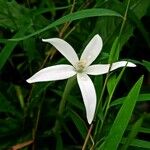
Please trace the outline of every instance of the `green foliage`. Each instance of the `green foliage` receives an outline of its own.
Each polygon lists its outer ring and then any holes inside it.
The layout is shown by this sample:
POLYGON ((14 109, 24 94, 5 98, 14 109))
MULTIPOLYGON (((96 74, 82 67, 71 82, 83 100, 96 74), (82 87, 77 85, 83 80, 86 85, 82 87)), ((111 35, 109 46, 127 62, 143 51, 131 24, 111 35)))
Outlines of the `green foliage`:
POLYGON ((128 124, 130 119, 138 97, 143 80, 143 77, 141 77, 136 83, 131 90, 125 99, 122 106, 119 111, 112 126, 108 135, 105 141, 104 145, 102 149, 106 150, 110 148, 110 146, 112 150, 116 150, 118 147, 122 137, 128 124))
POLYGON ((126 141, 121 149, 123 150, 127 149, 137 135, 138 131, 139 133, 139 128, 140 128, 143 122, 143 117, 140 118, 140 119, 136 121, 136 122, 133 126, 130 132, 126 141))
POLYGON ((149 138, 150 130, 149 126, 150 122, 150 116, 149 112, 150 104, 150 75, 150 62, 149 58, 150 54, 149 48, 150 48, 149 20, 150 14, 150 0, 91 0, 87 1, 83 0, 59 0, 55 1, 51 0, 24 0, 20 1, 14 0, 0 0, 0 150, 6 150, 10 149, 19 150, 51 150, 71 150, 86 149, 92 150, 96 149, 115 150, 143 150, 150 149, 150 145, 149 138), (103 64, 112 63, 116 61, 125 59, 138 65, 134 68, 127 68, 125 67, 101 76, 91 77, 96 89, 97 99, 97 108, 92 126, 88 124, 85 116, 85 109, 79 88, 74 78, 67 81, 59 81, 31 84, 26 83, 26 79, 42 68, 58 64, 64 64, 68 63, 56 50, 48 44, 42 42, 41 38, 49 38, 58 37, 64 39, 72 45, 79 56, 88 42, 95 34, 99 34, 103 40, 103 45, 102 52, 95 62, 103 64))
POLYGON ((15 0, 11 1, 0 0, 0 26, 4 28, 8 28, 12 31, 16 30, 23 27, 23 25, 26 25, 30 23, 29 11, 30 10, 18 4, 15 0))

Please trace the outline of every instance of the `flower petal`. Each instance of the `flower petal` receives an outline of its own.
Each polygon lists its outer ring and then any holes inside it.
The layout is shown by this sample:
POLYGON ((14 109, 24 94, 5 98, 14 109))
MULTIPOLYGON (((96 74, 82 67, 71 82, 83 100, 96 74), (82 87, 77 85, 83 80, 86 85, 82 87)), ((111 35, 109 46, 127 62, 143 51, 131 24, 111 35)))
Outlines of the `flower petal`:
POLYGON ((80 60, 82 60, 86 62, 86 66, 89 66, 97 57, 101 51, 102 47, 102 40, 101 38, 97 33, 91 40, 86 47, 83 52, 81 56, 80 60))
POLYGON ((46 81, 52 81, 66 79, 75 75, 76 73, 73 66, 69 65, 54 65, 56 66, 47 67, 39 71, 33 75, 33 76, 26 80, 29 83, 41 82, 46 81))
POLYGON ((74 66, 75 66, 75 65, 79 60, 79 59, 76 53, 70 44, 63 40, 58 38, 52 38, 50 39, 42 39, 42 41, 47 42, 53 45, 66 59, 74 66))
POLYGON ((93 120, 96 107, 96 94, 95 89, 93 83, 87 74, 78 73, 77 76, 77 80, 80 88, 84 103, 86 110, 87 119, 89 124, 91 124, 92 120, 93 120))
MULTIPOLYGON (((87 68, 86 73, 90 75, 99 75, 108 73, 110 65, 111 64, 98 64, 96 65, 92 65, 87 68)), ((124 61, 118 61, 120 62, 116 62, 112 64, 110 71, 112 71, 118 68, 126 66, 129 67, 135 67, 136 65, 130 62, 124 61)))

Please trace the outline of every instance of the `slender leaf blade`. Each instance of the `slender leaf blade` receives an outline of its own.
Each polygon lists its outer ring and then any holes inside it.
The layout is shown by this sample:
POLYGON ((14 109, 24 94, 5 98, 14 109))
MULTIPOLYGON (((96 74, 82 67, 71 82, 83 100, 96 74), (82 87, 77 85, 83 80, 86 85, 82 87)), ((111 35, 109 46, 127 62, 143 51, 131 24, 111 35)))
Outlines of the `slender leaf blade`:
MULTIPOLYGON (((134 139, 130 145, 130 146, 142 148, 146 149, 150 149, 150 142, 148 141, 136 139, 134 139)), ((126 138, 123 138, 121 142, 122 143, 124 143, 126 140, 126 138)))
POLYGON ((107 150, 111 148, 111 150, 116 150, 119 145, 120 142, 126 128, 130 119, 138 97, 143 80, 143 77, 141 77, 135 84, 129 93, 124 102, 121 108, 118 113, 116 118, 113 124, 107 137, 103 147, 103 150, 107 150))
POLYGON ((132 127, 127 139, 126 140, 124 144, 121 149, 122 150, 126 150, 130 145, 137 135, 141 126, 143 122, 143 116, 139 119, 138 119, 132 127))
POLYGON ((70 22, 76 20, 92 17, 108 16, 114 16, 122 18, 120 17, 122 17, 119 13, 109 9, 95 8, 91 9, 87 9, 72 13, 65 16, 55 21, 49 25, 44 28, 41 29, 33 33, 23 37, 18 38, 10 39, 10 41, 18 41, 27 39, 31 37, 39 34, 52 28, 62 24, 66 22, 70 22))
POLYGON ((85 123, 77 113, 72 110, 71 110, 69 114, 70 116, 70 117, 74 123, 81 135, 84 140, 86 136, 88 130, 85 123))
MULTIPOLYGON (((137 102, 150 101, 150 93, 147 93, 143 94, 139 94, 137 101, 137 102)), ((124 101, 125 97, 121 97, 123 98, 119 98, 113 101, 110 106, 111 107, 122 104, 124 101)))
MULTIPOLYGON (((9 57, 18 43, 18 41, 8 41, 7 43, 0 53, 0 71, 2 69, 9 57)), ((24 27, 14 35, 13 38, 19 38, 17 37, 23 36, 23 35, 27 29, 27 26, 26 28, 24 27)))

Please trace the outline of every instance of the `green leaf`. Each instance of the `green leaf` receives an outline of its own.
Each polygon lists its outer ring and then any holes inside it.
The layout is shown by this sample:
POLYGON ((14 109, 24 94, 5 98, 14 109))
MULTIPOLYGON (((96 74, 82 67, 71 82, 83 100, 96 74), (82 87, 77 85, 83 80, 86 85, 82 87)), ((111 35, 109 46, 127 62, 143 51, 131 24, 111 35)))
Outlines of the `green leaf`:
MULTIPOLYGON (((83 110, 84 108, 83 102, 77 100, 75 96, 70 94, 68 94, 67 98, 68 104, 73 106, 79 109, 83 110)), ((61 91, 56 90, 52 90, 52 91, 61 97, 63 94, 63 92, 61 91)))
POLYGON ((18 41, 23 40, 28 38, 39 34, 52 28, 62 24, 69 21, 70 22, 75 20, 87 18, 92 17, 108 16, 110 16, 123 17, 120 14, 114 11, 109 9, 93 8, 94 9, 89 9, 83 10, 73 13, 67 15, 57 20, 44 28, 41 29, 29 35, 22 37, 18 38, 10 39, 10 41, 18 41))
POLYGON ((126 128, 130 119, 134 108, 138 97, 143 80, 143 77, 141 77, 135 84, 124 101, 124 102, 118 113, 116 118, 111 128, 109 133, 103 146, 103 150, 109 150, 107 149, 116 150, 119 145, 120 142, 126 128))
POLYGON ((23 48, 26 52, 26 54, 28 58, 29 63, 33 60, 37 60, 35 59, 40 58, 40 55, 37 50, 36 44, 36 40, 34 38, 30 38, 28 39, 23 41, 23 48))
POLYGON ((109 82, 109 79, 107 84, 108 88, 108 91, 110 95, 106 102, 105 101, 106 108, 105 109, 107 110, 105 110, 107 114, 108 109, 109 109, 112 98, 118 84, 121 79, 122 76, 126 68, 126 66, 124 67, 123 68, 120 73, 116 79, 114 77, 111 81, 111 77, 109 82))
POLYGON ((118 84, 118 83, 117 79, 116 74, 114 74, 110 76, 107 83, 107 89, 110 96, 113 90, 115 86, 116 88, 116 84, 118 84))
POLYGON ((98 97, 100 97, 101 91, 102 93, 103 81, 103 76, 96 76, 94 80, 94 85, 96 90, 97 96, 98 97))
POLYGON ((13 114, 15 111, 15 109, 12 105, 2 93, 0 91, 0 112, 11 113, 13 114))
MULTIPOLYGON (((137 101, 137 102, 150 101, 150 94, 149 93, 145 94, 147 93, 143 94, 139 94, 137 101)), ((111 107, 114 106, 122 104, 124 101, 125 97, 123 97, 118 99, 117 99, 113 101, 110 105, 111 107)))
POLYGON ((68 111, 70 112, 69 115, 72 120, 77 128, 83 139, 85 139, 86 135, 88 130, 85 123, 82 119, 77 113, 72 110, 68 111))
POLYGON ((134 125, 133 125, 129 134, 124 144, 121 149, 122 150, 126 150, 130 145, 138 133, 141 126, 143 122, 143 115, 139 120, 138 119, 134 125))
MULTIPOLYGON (((13 51, 15 47, 18 43, 18 41, 12 42, 13 41, 8 41, 7 43, 0 53, 0 71, 2 69, 9 57, 13 51)), ((23 27, 22 29, 13 36, 13 38, 17 38, 23 35, 28 28, 29 27, 23 27)))
POLYGON ((63 150, 63 141, 61 136, 59 134, 57 137, 56 150, 63 150))
POLYGON ((144 25, 141 20, 141 19, 137 17, 135 13, 133 11, 129 11, 129 16, 130 20, 134 21, 133 22, 137 27, 141 33, 147 43, 147 44, 149 47, 150 49, 150 39, 149 32, 145 30, 147 29, 144 28, 144 25))
POLYGON ((111 49, 110 52, 108 63, 111 63, 118 60, 119 56, 120 46, 119 39, 120 38, 116 37, 115 41, 114 41, 111 49))
POLYGON ((150 1, 148 0, 132 0, 131 3, 132 8, 131 8, 138 18, 141 18, 141 16, 145 15, 149 6, 150 6, 150 1))
MULTIPOLYGON (((132 0, 130 5, 130 9, 129 9, 127 18, 126 19, 126 23, 125 25, 119 41, 120 44, 120 48, 122 48, 124 44, 128 41, 130 37, 134 35, 134 31, 135 27, 138 27, 140 30, 143 35, 143 33, 145 34, 145 32, 139 25, 137 21, 132 14, 132 16, 131 17, 130 12, 134 12, 134 13, 139 20, 146 14, 147 10, 150 5, 150 1, 148 0, 132 0)), ((116 37, 117 35, 118 37, 118 30, 120 30, 121 22, 119 21, 118 20, 116 24, 116 17, 115 20, 113 20, 111 21, 112 18, 108 19, 107 18, 103 18, 99 21, 98 26, 101 27, 98 31, 103 35, 102 37, 106 37, 105 43, 104 42, 105 47, 105 49, 109 52, 111 48, 110 46, 113 42, 116 37), (105 35, 104 35, 104 31, 106 31, 105 35), (106 46, 105 44, 106 42, 107 44, 106 46), (105 24, 103 23, 106 22, 105 24)), ((111 1, 111 4, 109 0, 107 3, 107 6, 112 9, 117 11, 118 12, 123 15, 125 11, 126 7, 127 6, 123 3, 118 1, 111 1)), ((147 39, 147 35, 145 35, 143 36, 147 39)), ((129 53, 127 50, 126 53, 129 53)))
POLYGON ((46 90, 52 83, 53 82, 50 82, 46 83, 40 83, 33 85, 32 92, 30 99, 30 104, 29 102, 28 110, 32 112, 34 107, 36 107, 38 103, 39 106, 39 103, 41 103, 41 98, 40 98, 42 93, 45 91, 46 91, 46 90))
POLYGON ((143 60, 142 65, 144 65, 146 69, 150 72, 150 62, 148 61, 143 60))
POLYGON ((142 127, 139 129, 139 132, 150 134, 150 128, 146 128, 142 127))
MULTIPOLYGON (((150 149, 150 142, 148 141, 136 139, 135 140, 134 139, 130 145, 131 146, 137 147, 141 148, 150 149)), ((122 143, 124 143, 126 140, 126 138, 123 138, 121 142, 122 143)))
MULTIPOLYGON (((116 41, 114 41, 111 49, 110 52, 108 63, 110 64, 118 60, 119 56, 120 46, 119 42, 119 38, 117 36, 115 40, 116 41)), ((117 80, 115 75, 111 75, 113 76, 110 76, 107 83, 107 87, 109 94, 110 95, 116 83, 116 79, 117 80)))
POLYGON ((5 119, 0 119, 0 127, 1 125, 0 132, 0 137, 7 136, 8 135, 9 136, 13 134, 14 134, 21 129, 21 121, 20 120, 16 120, 13 118, 9 118, 5 119))
POLYGON ((29 14, 28 16, 29 12, 29 9, 26 8, 20 5, 15 1, 14 0, 10 2, 6 0, 0 0, 0 26, 6 28, 8 28, 13 31, 19 29, 21 29, 23 24, 24 25, 30 24, 31 20, 29 14))

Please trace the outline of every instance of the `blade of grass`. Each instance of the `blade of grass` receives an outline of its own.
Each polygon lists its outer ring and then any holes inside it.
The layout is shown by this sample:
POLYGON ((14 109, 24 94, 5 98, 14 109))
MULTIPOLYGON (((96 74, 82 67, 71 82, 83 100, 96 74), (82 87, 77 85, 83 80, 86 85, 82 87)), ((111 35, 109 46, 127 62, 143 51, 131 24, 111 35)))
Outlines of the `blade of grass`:
POLYGON ((70 22, 75 20, 82 19, 90 17, 106 16, 114 16, 122 18, 122 17, 119 13, 109 9, 93 8, 94 9, 89 9, 83 10, 76 12, 72 13, 61 18, 55 21, 49 25, 44 28, 41 29, 33 33, 23 37, 18 38, 16 37, 12 39, 9 40, 11 41, 17 41, 24 40, 31 37, 39 34, 52 28, 62 24, 69 21, 70 22))
MULTIPOLYGON (((110 52, 108 63, 112 64, 112 62, 114 62, 118 60, 120 48, 119 38, 117 36, 115 40, 116 41, 114 41, 111 49, 110 52)), ((113 75, 109 77, 107 84, 107 89, 110 96, 111 94, 111 93, 116 83, 116 75, 113 75)))
POLYGON ((133 11, 130 10, 129 13, 129 19, 134 23, 141 33, 147 43, 147 44, 149 47, 150 49, 150 39, 149 32, 145 30, 147 29, 144 28, 144 26, 141 21, 136 15, 133 11))
POLYGON ((119 37, 116 37, 116 39, 114 41, 111 49, 110 52, 108 63, 111 63, 118 60, 120 48, 119 37))
POLYGON ((143 122, 143 116, 139 119, 138 119, 132 127, 130 132, 124 144, 121 149, 122 150, 127 150, 127 149, 135 138, 138 133, 141 126, 143 122))
MULTIPOLYGON (((0 53, 0 71, 2 69, 9 57, 18 43, 18 41, 8 41, 5 46, 0 53)), ((12 38, 12 39, 17 38, 21 36, 23 36, 23 35, 28 28, 29 27, 23 27, 22 29, 15 34, 12 38)))
MULTIPOLYGON (((148 141, 136 139, 135 140, 134 139, 130 145, 131 146, 138 147, 146 149, 150 149, 150 142, 148 141)), ((126 140, 126 138, 123 138, 121 142, 122 143, 124 143, 126 140)))
POLYGON ((57 137, 56 150, 63 150, 63 141, 61 135, 58 135, 57 137))
POLYGON ((143 75, 135 84, 129 93, 124 102, 121 108, 118 113, 116 118, 111 128, 109 133, 103 146, 103 150, 109 150, 107 149, 116 150, 120 142, 126 128, 130 119, 134 108, 138 97, 143 80, 143 75))
POLYGON ((15 106, 14 108, 13 105, 10 103, 12 102, 8 102, 10 101, 0 92, 0 114, 1 112, 10 113, 16 115, 17 114, 15 110, 15 106))
POLYGON ((140 132, 150 134, 150 128, 146 128, 142 127, 139 129, 140 132))
MULTIPOLYGON (((143 94, 139 94, 137 101, 137 102, 150 101, 150 93, 147 93, 143 94)), ((124 97, 117 99, 113 101, 110 105, 110 107, 122 104, 124 101, 125 97, 124 97)))
POLYGON ((77 113, 70 109, 70 111, 69 115, 72 120, 74 123, 76 127, 81 135, 84 140, 85 138, 88 130, 87 127, 85 123, 82 119, 77 113))

